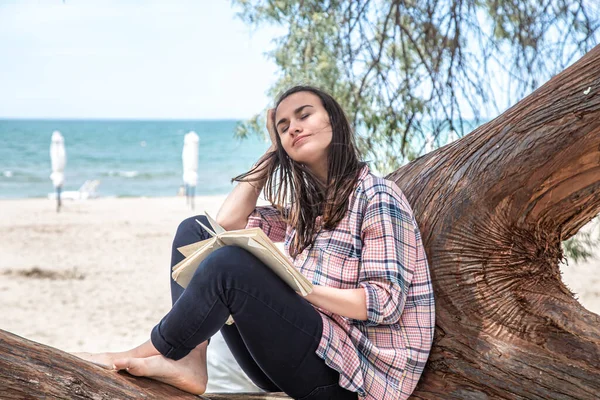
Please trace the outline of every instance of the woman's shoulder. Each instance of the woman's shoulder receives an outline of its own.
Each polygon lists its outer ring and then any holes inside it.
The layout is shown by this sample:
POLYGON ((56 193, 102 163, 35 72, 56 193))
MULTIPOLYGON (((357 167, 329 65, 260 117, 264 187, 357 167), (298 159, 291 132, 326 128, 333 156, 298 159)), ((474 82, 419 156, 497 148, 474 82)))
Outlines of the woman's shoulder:
POLYGON ((369 209, 373 210, 377 209, 388 210, 396 216, 401 216, 408 221, 412 221, 416 224, 414 220, 414 213, 410 204, 402 191, 394 181, 378 176, 368 170, 361 172, 357 190, 357 200, 352 205, 357 215, 365 215, 369 214, 369 209))
POLYGON ((386 197, 390 197, 402 202, 406 202, 406 198, 401 190, 395 182, 374 174, 366 164, 359 174, 359 177, 357 187, 357 195, 358 195, 368 202, 375 198, 386 197))

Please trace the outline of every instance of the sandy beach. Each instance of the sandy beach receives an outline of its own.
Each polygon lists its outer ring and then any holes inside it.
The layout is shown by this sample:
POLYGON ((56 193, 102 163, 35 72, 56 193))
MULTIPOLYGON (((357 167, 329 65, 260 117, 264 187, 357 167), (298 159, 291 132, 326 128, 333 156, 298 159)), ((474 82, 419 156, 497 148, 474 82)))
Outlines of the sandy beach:
MULTIPOLYGON (((3 311, 0 328, 30 339, 67 351, 82 351, 121 350, 146 340, 152 327, 170 307, 169 281, 170 243, 180 220, 196 214, 186 208, 185 198, 108 198, 77 202, 65 202, 61 214, 56 214, 53 202, 43 199, 19 200, 5 200, 0 202, 0 229, 2 240, 0 247, 0 306, 3 311)), ((224 197, 196 198, 196 209, 216 213, 224 197)))
MULTIPOLYGON (((93 200, 65 202, 62 213, 56 214, 54 202, 44 199, 0 200, 0 306, 2 314, 0 329, 67 351, 113 351, 125 349, 146 340, 152 327, 170 308, 170 299, 168 279, 171 241, 180 220, 205 210, 215 215, 225 196, 196 198, 196 213, 186 208, 185 198, 102 198, 93 200)), ((572 262, 562 268, 564 280, 586 308, 600 314, 600 251, 596 251, 596 258, 580 264, 572 262)))

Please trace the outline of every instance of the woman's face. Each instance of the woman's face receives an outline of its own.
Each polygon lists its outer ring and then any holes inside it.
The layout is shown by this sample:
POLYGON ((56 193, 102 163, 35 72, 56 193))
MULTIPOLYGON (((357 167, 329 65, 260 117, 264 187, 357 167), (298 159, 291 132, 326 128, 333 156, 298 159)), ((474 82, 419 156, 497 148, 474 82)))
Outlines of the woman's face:
POLYGON ((306 165, 310 168, 316 168, 321 169, 327 165, 327 149, 332 140, 332 131, 328 113, 323 106, 319 97, 310 92, 297 92, 284 99, 278 106, 275 113, 275 128, 280 138, 283 147, 287 154, 295 161, 306 165))

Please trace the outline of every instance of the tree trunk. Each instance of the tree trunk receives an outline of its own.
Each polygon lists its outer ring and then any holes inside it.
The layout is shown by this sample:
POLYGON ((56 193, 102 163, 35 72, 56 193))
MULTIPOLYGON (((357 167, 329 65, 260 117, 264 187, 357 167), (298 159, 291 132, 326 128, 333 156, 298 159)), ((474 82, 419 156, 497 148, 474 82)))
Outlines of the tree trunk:
POLYGON ((600 316, 583 309, 560 279, 559 262, 562 258, 561 241, 571 237, 600 211, 600 45, 579 61, 500 116, 458 141, 425 156, 391 174, 389 178, 397 182, 413 206, 430 262, 436 302, 436 336, 426 370, 413 397, 429 399, 600 399, 600 316))
MULTIPOLYGON (((503 114, 457 142, 422 157, 390 175, 406 194, 415 211, 430 262, 437 304, 436 337, 427 367, 413 397, 426 399, 597 399, 600 392, 600 318, 582 307, 561 281, 558 264, 562 257, 561 242, 573 235, 600 211, 600 45, 578 62, 503 114)), ((191 399, 195 397, 154 381, 99 369, 63 352, 0 331, 0 394, 9 399, 53 397, 74 399, 143 398, 191 399)), ((284 398, 280 395, 207 396, 207 398, 284 398)))
POLYGON ((136 400, 140 399, 173 400, 281 400, 289 398, 282 393, 263 394, 259 393, 209 394, 199 397, 151 379, 135 377, 124 372, 116 372, 103 369, 62 351, 30 341, 7 332, 0 330, 0 399, 12 400, 21 399, 110 400, 136 400))

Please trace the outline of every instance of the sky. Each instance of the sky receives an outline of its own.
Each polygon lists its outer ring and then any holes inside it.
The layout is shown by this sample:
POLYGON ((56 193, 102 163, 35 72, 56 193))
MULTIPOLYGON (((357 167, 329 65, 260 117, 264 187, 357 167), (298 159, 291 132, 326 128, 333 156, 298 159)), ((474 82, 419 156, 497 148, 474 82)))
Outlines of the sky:
POLYGON ((271 40, 285 33, 281 27, 251 28, 237 18, 229 0, 37 0, 0 0, 0 118, 42 118, 207 119, 246 119, 267 107, 270 101, 266 94, 267 89, 276 81, 277 71, 275 64, 264 53, 275 47, 271 40))

